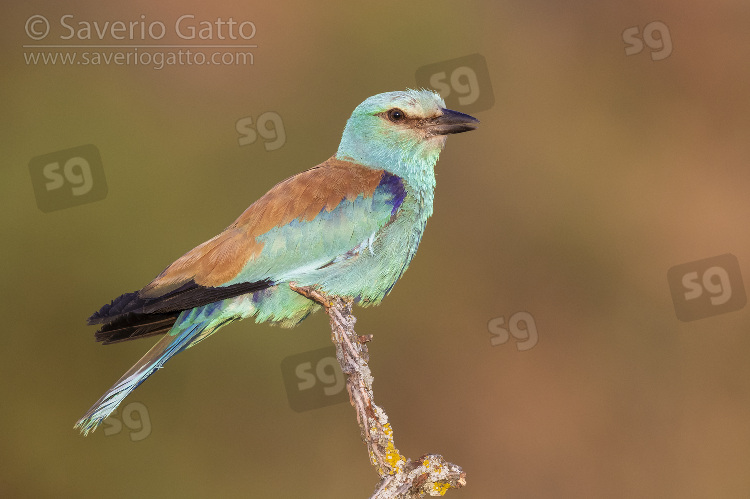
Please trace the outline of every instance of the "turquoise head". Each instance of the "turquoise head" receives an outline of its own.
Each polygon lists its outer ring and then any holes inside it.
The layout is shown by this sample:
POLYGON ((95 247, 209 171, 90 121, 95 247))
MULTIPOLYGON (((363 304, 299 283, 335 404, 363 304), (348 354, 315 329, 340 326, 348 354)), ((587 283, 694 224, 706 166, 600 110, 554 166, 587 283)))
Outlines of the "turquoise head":
POLYGON ((473 130, 478 120, 466 114, 446 109, 444 101, 437 92, 422 89, 382 93, 370 97, 356 107, 346 125, 336 157, 340 159, 353 161, 373 168, 382 169, 403 178, 416 190, 434 187, 434 167, 448 135, 473 130))

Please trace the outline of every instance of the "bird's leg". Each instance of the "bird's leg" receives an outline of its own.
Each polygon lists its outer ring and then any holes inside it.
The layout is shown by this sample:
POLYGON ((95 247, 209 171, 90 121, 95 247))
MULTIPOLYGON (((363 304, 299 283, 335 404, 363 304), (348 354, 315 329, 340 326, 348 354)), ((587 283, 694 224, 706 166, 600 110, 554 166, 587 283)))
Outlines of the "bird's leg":
POLYGON ((322 305, 329 316, 334 344, 340 366, 347 378, 346 385, 351 404, 355 409, 362 437, 367 446, 371 462, 376 468, 381 480, 372 498, 382 499, 400 497, 422 497, 426 494, 433 495, 442 495, 450 488, 458 488, 466 484, 465 474, 460 467, 447 462, 440 455, 425 455, 414 461, 407 459, 400 454, 394 443, 393 431, 384 410, 375 404, 372 386, 373 380, 368 364, 369 358, 367 343, 372 340, 372 335, 358 336, 354 330, 356 319, 352 313, 353 300, 327 294, 314 287, 298 285, 292 281, 289 286, 294 291, 322 305))

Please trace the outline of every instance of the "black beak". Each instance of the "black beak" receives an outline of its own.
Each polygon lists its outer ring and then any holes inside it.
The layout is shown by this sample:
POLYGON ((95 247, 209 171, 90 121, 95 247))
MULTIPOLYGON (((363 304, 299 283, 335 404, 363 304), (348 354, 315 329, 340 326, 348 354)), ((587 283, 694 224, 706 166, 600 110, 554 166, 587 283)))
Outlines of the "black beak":
POLYGON ((448 109, 442 109, 442 115, 436 117, 429 120, 428 128, 433 135, 445 135, 459 133, 474 130, 479 122, 476 118, 466 114, 448 109))

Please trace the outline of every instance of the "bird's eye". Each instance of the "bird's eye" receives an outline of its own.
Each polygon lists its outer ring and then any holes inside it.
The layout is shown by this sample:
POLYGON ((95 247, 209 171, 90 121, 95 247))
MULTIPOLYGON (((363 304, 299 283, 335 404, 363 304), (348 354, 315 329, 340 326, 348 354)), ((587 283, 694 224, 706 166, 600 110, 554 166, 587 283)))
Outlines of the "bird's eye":
POLYGON ((395 123, 403 121, 406 117, 405 113, 401 110, 397 108, 392 108, 394 109, 390 109, 387 113, 387 116, 389 120, 395 123))

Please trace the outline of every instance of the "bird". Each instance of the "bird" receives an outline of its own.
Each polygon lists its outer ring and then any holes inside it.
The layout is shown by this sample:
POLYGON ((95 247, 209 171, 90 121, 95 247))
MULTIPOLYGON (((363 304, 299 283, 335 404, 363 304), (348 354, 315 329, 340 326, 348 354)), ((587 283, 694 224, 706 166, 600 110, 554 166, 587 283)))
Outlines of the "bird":
POLYGON ((322 306, 292 288, 306 286, 366 306, 379 304, 407 269, 419 246, 428 219, 433 213, 436 163, 449 135, 474 130, 480 121, 470 115, 448 109, 441 95, 429 89, 409 89, 372 95, 355 108, 346 124, 336 154, 321 163, 276 184, 221 233, 184 254, 138 291, 122 294, 90 316, 86 323, 100 326, 94 339, 105 345, 158 335, 164 336, 91 407, 74 425, 84 436, 98 427, 136 387, 174 356, 206 339, 226 324, 249 317, 257 322, 292 328, 322 306))

